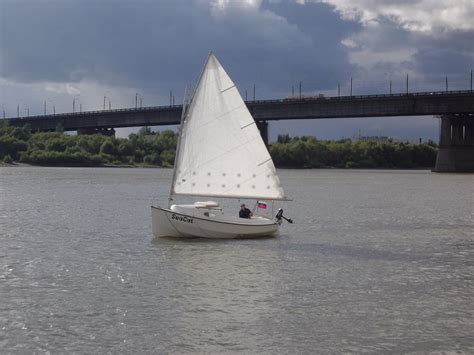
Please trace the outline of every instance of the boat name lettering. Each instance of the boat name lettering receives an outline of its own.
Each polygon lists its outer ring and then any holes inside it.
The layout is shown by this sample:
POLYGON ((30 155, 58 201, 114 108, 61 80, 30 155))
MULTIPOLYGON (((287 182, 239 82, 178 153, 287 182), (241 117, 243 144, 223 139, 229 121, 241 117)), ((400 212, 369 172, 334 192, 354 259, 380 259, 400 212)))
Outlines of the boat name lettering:
POLYGON ((185 216, 175 215, 177 214, 172 214, 172 216, 171 218, 178 221, 190 223, 193 223, 193 218, 192 218, 185 216))

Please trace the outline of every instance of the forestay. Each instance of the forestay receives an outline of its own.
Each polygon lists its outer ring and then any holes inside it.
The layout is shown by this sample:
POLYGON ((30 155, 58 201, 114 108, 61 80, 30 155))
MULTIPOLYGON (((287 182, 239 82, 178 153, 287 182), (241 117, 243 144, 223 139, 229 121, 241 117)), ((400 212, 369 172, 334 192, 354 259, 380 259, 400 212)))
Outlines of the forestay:
POLYGON ((173 194, 268 199, 286 199, 273 163, 252 117, 234 84, 212 52, 208 58, 187 113, 181 125, 181 135, 175 167, 175 176, 172 187, 173 194))

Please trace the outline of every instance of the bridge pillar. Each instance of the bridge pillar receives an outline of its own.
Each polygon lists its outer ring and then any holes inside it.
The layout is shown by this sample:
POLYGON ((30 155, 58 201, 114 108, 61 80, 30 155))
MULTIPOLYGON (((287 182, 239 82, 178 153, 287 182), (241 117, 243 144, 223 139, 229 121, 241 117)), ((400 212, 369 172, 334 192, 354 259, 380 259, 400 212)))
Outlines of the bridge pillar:
POLYGON ((439 148, 435 167, 432 171, 439 172, 474 172, 474 115, 465 114, 463 115, 442 115, 441 120, 439 148))
POLYGON ((257 127, 259 130, 263 140, 266 146, 268 146, 268 122, 266 121, 257 121, 256 123, 257 127))

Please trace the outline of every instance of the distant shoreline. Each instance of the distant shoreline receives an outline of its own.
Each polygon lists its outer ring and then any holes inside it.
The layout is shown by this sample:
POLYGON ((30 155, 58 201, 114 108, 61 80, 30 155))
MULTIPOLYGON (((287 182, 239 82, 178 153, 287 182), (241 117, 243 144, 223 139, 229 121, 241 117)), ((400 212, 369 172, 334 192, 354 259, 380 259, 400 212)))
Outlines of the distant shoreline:
MULTIPOLYGON (((97 166, 83 165, 84 166, 76 165, 38 165, 22 163, 19 162, 7 163, 0 162, 0 167, 18 168, 27 167, 61 168, 104 168, 111 169, 115 168, 140 169, 171 169, 174 167, 167 167, 148 165, 117 165, 109 164, 97 166)), ((352 168, 330 167, 320 167, 316 168, 300 167, 277 167, 275 168, 282 170, 345 170, 349 171, 370 170, 391 170, 395 171, 408 170, 417 170, 421 171, 426 170, 432 170, 428 167, 404 168, 392 168, 382 167, 360 168, 352 168)))
POLYGON ((138 165, 116 164, 118 165, 111 164, 107 164, 95 166, 87 165, 44 165, 32 164, 17 162, 8 163, 0 162, 0 167, 45 167, 56 168, 54 167, 63 168, 155 168, 170 169, 170 167, 164 167, 156 165, 138 165))

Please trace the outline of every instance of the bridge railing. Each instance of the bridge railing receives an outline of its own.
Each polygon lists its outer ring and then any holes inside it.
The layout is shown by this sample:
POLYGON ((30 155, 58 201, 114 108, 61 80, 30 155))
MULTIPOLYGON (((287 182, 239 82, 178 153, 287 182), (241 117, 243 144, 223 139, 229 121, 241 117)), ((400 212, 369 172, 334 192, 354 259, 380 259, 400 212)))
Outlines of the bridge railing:
POLYGON ((134 107, 130 108, 110 109, 89 111, 57 113, 53 114, 40 115, 24 116, 7 118, 5 119, 12 120, 19 120, 27 118, 30 119, 35 119, 54 118, 66 116, 70 116, 87 115, 96 114, 111 113, 137 111, 148 111, 155 110, 178 109, 182 107, 182 105, 170 105, 172 106, 166 105, 168 106, 152 106, 137 108, 134 107))
POLYGON ((245 102, 249 103, 271 103, 290 102, 313 101, 323 101, 328 100, 335 101, 342 100, 361 99, 384 98, 396 97, 419 96, 434 96, 432 95, 440 96, 466 94, 473 94, 474 91, 468 90, 459 90, 457 91, 448 91, 426 92, 401 93, 383 94, 360 95, 332 96, 294 96, 281 99, 262 100, 248 101, 245 102))

